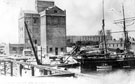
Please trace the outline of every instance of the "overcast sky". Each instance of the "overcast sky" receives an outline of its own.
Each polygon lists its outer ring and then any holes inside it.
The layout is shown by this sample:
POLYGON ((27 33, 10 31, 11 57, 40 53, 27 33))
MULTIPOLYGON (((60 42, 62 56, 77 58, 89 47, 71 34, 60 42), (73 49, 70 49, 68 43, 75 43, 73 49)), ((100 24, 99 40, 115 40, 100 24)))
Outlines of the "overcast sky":
MULTIPOLYGON (((64 10, 66 10, 67 16, 67 34, 70 35, 94 35, 98 33, 98 29, 99 31, 102 27, 102 0, 53 0, 57 6, 64 10)), ((34 4, 35 6, 35 0, 0 0, 0 30, 1 28, 0 35, 0 42, 15 43, 19 42, 18 41, 18 17, 21 9, 22 10, 35 10, 34 4)), ((122 27, 123 26, 114 24, 114 20, 121 19, 122 17, 121 6, 122 2, 124 2, 125 8, 125 14, 127 18, 130 17, 135 17, 135 1, 133 0, 104 0, 105 2, 105 29, 110 29, 113 31, 118 31, 122 30, 122 27)), ((131 26, 126 27, 128 28, 126 29, 133 30, 134 30, 135 24, 131 26)), ((119 36, 123 36, 120 34, 112 34, 116 37, 119 36)), ((133 32, 129 34, 133 37, 135 32, 133 32)))

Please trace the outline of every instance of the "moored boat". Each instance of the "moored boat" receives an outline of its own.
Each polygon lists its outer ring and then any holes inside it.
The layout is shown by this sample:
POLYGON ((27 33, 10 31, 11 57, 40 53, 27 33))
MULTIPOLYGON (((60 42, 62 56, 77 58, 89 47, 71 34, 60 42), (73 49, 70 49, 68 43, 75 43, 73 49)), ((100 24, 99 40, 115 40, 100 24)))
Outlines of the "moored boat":
POLYGON ((130 44, 129 46, 130 42, 128 36, 128 34, 126 30, 125 21, 124 10, 124 6, 122 6, 123 12, 123 30, 125 38, 124 43, 124 47, 123 52, 119 54, 120 53, 114 54, 108 54, 108 51, 106 41, 104 29, 105 24, 104 21, 104 8, 103 11, 103 21, 102 19, 103 24, 102 28, 103 32, 103 39, 104 37, 103 41, 104 39, 103 44, 103 53, 97 53, 91 54, 85 53, 80 55, 78 59, 77 56, 75 59, 79 62, 81 63, 81 68, 84 69, 96 70, 98 68, 105 68, 103 69, 111 68, 112 70, 115 69, 131 69, 135 68, 135 57, 134 53, 131 53, 130 50, 130 44), (102 66, 102 64, 106 64, 108 66, 102 66))

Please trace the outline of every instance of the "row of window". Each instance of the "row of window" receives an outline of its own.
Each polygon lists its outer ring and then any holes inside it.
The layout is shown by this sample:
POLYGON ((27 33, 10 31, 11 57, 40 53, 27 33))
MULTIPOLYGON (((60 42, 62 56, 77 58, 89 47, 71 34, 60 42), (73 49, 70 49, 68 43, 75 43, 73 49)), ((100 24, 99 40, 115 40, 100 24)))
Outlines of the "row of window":
MULTIPOLYGON (((58 51, 58 50, 57 46, 54 50, 54 48, 49 48, 49 52, 58 51)), ((60 51, 63 52, 64 50, 64 48, 60 48, 60 51)))
POLYGON ((26 24, 38 24, 40 22, 40 18, 38 17, 34 17, 32 18, 27 18, 26 22, 28 23, 26 24))
MULTIPOLYGON (((78 41, 99 41, 103 40, 103 38, 99 36, 69 36, 66 38, 71 39, 69 40, 73 42, 78 41)), ((112 38, 107 36, 106 39, 110 39, 112 38)))
POLYGON ((99 41, 100 39, 100 37, 87 37, 89 38, 83 37, 85 38, 69 38, 67 39, 71 42, 82 41, 99 41))
POLYGON ((12 51, 19 51, 17 50, 22 51, 23 51, 23 47, 12 47, 12 51))
POLYGON ((123 47, 124 44, 120 43, 121 44, 107 44, 108 47, 123 47))

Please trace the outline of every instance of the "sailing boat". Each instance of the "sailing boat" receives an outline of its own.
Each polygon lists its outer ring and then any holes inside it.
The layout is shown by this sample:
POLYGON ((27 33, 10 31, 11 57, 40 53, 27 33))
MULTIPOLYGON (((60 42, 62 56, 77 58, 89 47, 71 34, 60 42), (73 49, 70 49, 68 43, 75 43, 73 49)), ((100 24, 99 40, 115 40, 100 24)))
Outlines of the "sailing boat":
MULTIPOLYGON (((104 42, 102 43, 104 43, 103 47, 104 53, 102 53, 91 55, 87 55, 85 54, 81 55, 81 59, 75 59, 78 60, 81 64, 81 69, 83 73, 83 70, 96 70, 100 68, 103 69, 101 68, 107 69, 107 68, 112 70, 113 69, 123 69, 127 68, 132 69, 130 68, 135 68, 135 57, 133 56, 129 56, 129 54, 128 53, 124 53, 124 57, 117 57, 117 55, 113 55, 113 56, 109 54, 108 54, 107 50, 107 46, 106 41, 104 29, 105 25, 104 14, 104 0, 103 1, 103 14, 102 25, 103 23, 102 28, 103 34, 104 40, 103 38, 104 42)), ((129 41, 128 38, 128 37, 126 29, 125 20, 124 9, 124 5, 122 6, 123 10, 123 23, 124 27, 123 27, 125 38, 124 50, 127 52, 129 51, 129 45, 127 45, 129 41)))
POLYGON ((93 54, 87 55, 85 54, 81 55, 81 59, 77 60, 79 59, 76 60, 80 61, 81 65, 81 68, 87 70, 87 69, 90 70, 88 69, 92 70, 96 70, 99 69, 97 70, 102 69, 111 69, 113 65, 114 67, 116 65, 115 60, 116 62, 116 58, 110 57, 107 51, 107 45, 106 41, 105 28, 104 30, 105 26, 104 11, 104 0, 103 0, 102 4, 103 3, 102 7, 103 5, 102 9, 103 7, 102 11, 103 9, 103 14, 102 25, 102 29, 103 37, 102 35, 103 39, 103 43, 102 41, 103 45, 101 46, 103 47, 102 51, 104 52, 93 54))

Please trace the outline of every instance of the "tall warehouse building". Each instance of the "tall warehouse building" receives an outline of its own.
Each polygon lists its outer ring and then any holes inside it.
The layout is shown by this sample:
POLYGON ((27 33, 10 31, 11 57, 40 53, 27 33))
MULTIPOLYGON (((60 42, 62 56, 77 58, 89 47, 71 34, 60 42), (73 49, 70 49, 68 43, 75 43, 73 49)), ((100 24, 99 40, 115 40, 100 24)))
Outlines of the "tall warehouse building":
POLYGON ((20 13, 19 22, 19 43, 21 44, 25 44, 25 48, 31 48, 30 42, 29 39, 27 32, 25 28, 24 22, 26 22, 28 24, 28 28, 30 32, 31 38, 32 36, 33 43, 37 42, 37 45, 42 46, 43 53, 51 53, 57 55, 61 53, 62 52, 66 52, 66 12, 55 5, 53 1, 49 1, 37 0, 35 1, 35 5, 36 11, 23 11, 20 13))

